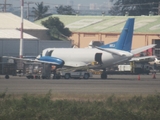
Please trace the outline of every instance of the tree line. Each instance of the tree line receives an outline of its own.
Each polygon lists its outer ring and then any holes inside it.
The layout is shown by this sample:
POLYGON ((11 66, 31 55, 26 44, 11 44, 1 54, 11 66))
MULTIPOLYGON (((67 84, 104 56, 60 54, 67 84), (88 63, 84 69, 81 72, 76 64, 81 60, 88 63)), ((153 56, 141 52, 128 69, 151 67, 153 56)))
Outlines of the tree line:
POLYGON ((156 15, 160 14, 160 0, 112 0, 112 2, 115 2, 112 8, 110 9, 109 14, 112 15, 122 15, 126 14, 126 12, 131 16, 149 15, 149 13, 153 13, 151 14, 156 15))

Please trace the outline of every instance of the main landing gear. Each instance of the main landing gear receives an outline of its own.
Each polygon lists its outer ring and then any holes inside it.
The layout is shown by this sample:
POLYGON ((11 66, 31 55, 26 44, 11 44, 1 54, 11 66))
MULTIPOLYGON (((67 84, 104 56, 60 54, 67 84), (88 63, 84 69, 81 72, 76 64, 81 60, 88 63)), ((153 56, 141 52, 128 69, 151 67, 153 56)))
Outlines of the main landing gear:
POLYGON ((103 71, 101 75, 101 79, 107 79, 107 74, 106 69, 103 69, 103 71))

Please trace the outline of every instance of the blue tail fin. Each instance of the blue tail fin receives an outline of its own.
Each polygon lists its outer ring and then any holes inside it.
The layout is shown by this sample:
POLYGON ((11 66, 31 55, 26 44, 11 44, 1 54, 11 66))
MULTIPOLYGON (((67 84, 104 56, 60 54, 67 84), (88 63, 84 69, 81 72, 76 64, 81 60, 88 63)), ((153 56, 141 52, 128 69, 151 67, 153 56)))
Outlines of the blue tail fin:
POLYGON ((129 18, 126 23, 120 35, 119 39, 116 44, 116 49, 128 51, 132 50, 131 49, 132 44, 132 40, 134 25, 134 18, 129 18))
POLYGON ((132 39, 134 26, 134 18, 129 18, 126 23, 123 29, 117 42, 114 42, 101 46, 101 48, 115 48, 120 50, 129 51, 131 50, 132 43, 132 39))

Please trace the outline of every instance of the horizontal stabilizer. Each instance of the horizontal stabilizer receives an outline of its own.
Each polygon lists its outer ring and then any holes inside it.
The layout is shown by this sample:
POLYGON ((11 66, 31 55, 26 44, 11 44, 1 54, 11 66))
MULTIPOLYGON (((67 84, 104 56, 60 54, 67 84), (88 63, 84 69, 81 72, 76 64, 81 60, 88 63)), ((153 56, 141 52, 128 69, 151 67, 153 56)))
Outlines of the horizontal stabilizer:
POLYGON ((131 49, 131 53, 135 55, 136 54, 140 53, 151 48, 155 47, 156 45, 157 44, 153 44, 146 46, 132 50, 131 49))
POLYGON ((130 60, 131 61, 148 61, 148 62, 152 61, 157 57, 155 56, 144 56, 142 57, 135 57, 130 60))

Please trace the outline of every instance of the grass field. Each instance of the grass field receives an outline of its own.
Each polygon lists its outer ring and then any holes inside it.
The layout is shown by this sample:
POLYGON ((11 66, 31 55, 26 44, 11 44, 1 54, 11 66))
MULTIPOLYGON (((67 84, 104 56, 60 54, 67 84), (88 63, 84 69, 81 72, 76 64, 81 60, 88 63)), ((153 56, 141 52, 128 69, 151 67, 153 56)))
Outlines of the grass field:
POLYGON ((10 95, 5 93, 1 93, 0 96, 0 120, 160 120, 160 94, 158 93, 153 95, 141 96, 136 96, 122 97, 114 95, 108 96, 104 96, 98 95, 94 97, 95 96, 89 96, 89 97, 84 95, 76 98, 76 96, 72 97, 71 95, 67 97, 68 96, 63 96, 63 97, 59 95, 59 97, 56 96, 50 92, 49 92, 45 95, 29 95, 25 94, 21 96, 14 95, 10 95))

